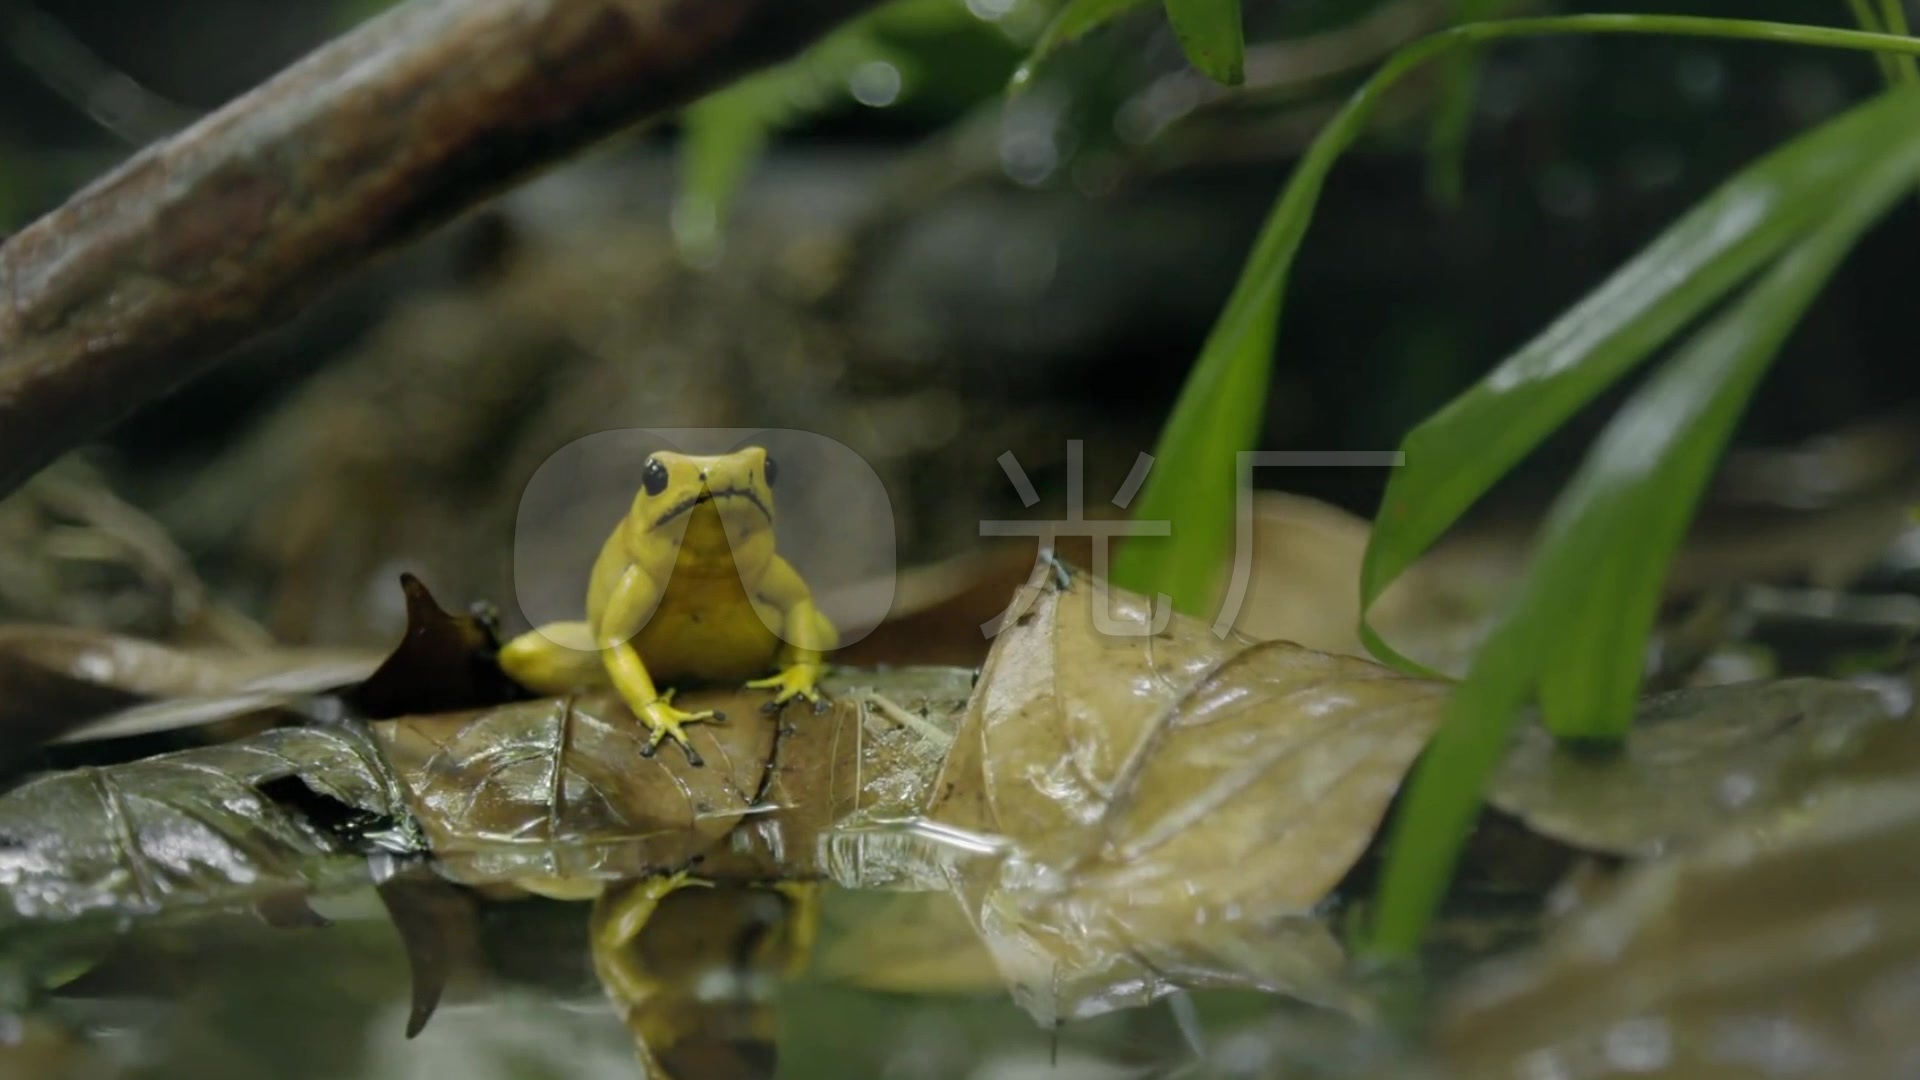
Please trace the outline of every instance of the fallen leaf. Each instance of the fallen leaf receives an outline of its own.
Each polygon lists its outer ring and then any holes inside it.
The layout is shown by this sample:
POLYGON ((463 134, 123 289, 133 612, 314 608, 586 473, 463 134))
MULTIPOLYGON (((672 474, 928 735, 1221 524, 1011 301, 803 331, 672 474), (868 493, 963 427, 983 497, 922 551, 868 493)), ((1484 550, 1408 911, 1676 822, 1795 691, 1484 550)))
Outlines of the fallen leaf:
POLYGON ((1623 747, 1584 751, 1560 746, 1537 723, 1523 727, 1493 781, 1488 800, 1537 832, 1585 850, 1620 856, 1654 857, 1738 821, 1787 804, 1857 758, 1864 736, 1894 720, 1875 692, 1836 681, 1800 678, 1680 690, 1644 699, 1623 747))
MULTIPOLYGON (((1361 564, 1372 533, 1372 523, 1329 503, 1279 491, 1260 491, 1253 494, 1245 561, 1245 592, 1232 624, 1236 630, 1258 640, 1283 640, 1320 651, 1372 659, 1358 636, 1361 564)), ((1462 672, 1499 597, 1516 575, 1517 560, 1481 558, 1471 538, 1442 545, 1409 568, 1374 604, 1370 619, 1383 636, 1408 655, 1446 673, 1462 672)), ((1217 602, 1231 595, 1234 565, 1224 571, 1217 602)))
POLYGON ((366 852, 416 850, 397 783, 374 747, 348 727, 278 728, 240 742, 183 751, 111 767, 70 770, 32 779, 0 797, 0 923, 41 925, 96 918, 118 923, 132 917, 183 916, 199 911, 285 902, 286 896, 347 888, 368 882, 366 852))
POLYGON ((1353 1004, 1341 981, 1342 953, 1318 909, 1367 847, 1403 777, 1437 724, 1444 685, 1401 676, 1372 663, 1238 635, 1216 636, 1204 622, 1174 615, 1161 633, 1149 635, 1147 600, 1074 573, 1066 589, 1050 583, 1025 589, 1015 610, 1027 609, 999 635, 927 813, 934 823, 977 838, 980 853, 957 862, 952 881, 1022 1004, 1044 1023, 1146 1002, 1184 985, 1260 986, 1321 1002, 1353 1004))
POLYGON ((532 697, 513 683, 498 664, 499 641, 491 624, 478 615, 455 617, 443 610, 417 576, 402 573, 400 583, 406 601, 407 627, 400 644, 365 680, 342 694, 347 704, 362 718, 379 719, 481 707, 532 697))
POLYGON ((750 880, 835 877, 850 885, 866 884, 859 841, 829 844, 826 835, 863 808, 883 816, 912 814, 922 807, 972 680, 967 670, 937 669, 837 674, 822 683, 829 705, 820 713, 799 702, 769 715, 765 691, 696 688, 676 700, 686 709, 717 709, 726 721, 692 725, 686 730, 703 765, 695 766, 677 746, 664 745, 651 758, 643 752, 651 735, 616 696, 605 692, 373 723, 370 728, 405 784, 443 872, 469 884, 507 882, 524 876, 614 881, 698 865, 703 876, 750 880))
POLYGON ((19 762, 41 742, 72 742, 139 735, 261 712, 356 682, 375 668, 377 657, 364 651, 325 649, 246 651, 215 647, 181 648, 93 630, 41 625, 0 626, 0 730, 7 733, 5 761, 19 762))
POLYGON ((685 708, 722 708, 729 722, 689 726, 690 743, 705 765, 696 767, 677 746, 667 745, 650 757, 645 752, 651 734, 611 692, 373 723, 374 736, 403 780, 441 871, 463 883, 501 882, 530 877, 619 880, 680 869, 719 844, 753 806, 771 758, 777 723, 759 713, 746 693, 686 698, 685 708))
POLYGON ((1488 964, 1444 993, 1434 1043, 1451 1076, 1704 1077, 1806 1078, 1911 1076, 1920 1056, 1920 1029, 1913 1024, 1920 991, 1920 798, 1912 772, 1899 781, 1831 788, 1812 805, 1769 814, 1762 823, 1731 826, 1688 852, 1632 870, 1598 901, 1569 915, 1537 949, 1488 964))

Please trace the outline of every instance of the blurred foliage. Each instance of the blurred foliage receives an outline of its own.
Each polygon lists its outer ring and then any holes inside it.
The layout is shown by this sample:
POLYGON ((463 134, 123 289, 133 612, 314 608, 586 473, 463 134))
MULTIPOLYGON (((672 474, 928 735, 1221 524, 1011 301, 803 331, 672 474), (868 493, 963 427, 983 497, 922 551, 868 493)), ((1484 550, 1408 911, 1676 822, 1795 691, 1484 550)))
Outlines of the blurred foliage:
POLYGON ((1245 47, 1239 0, 1166 0, 1166 12, 1190 61, 1210 77, 1226 85, 1238 85, 1245 80, 1245 47))
MULTIPOLYGON (((896 0, 838 29, 794 60, 748 77, 702 99, 682 114, 682 185, 673 213, 674 236, 684 255, 697 264, 713 262, 719 252, 727 215, 742 181, 771 136, 790 125, 851 104, 886 108, 922 92, 929 53, 949 58, 953 48, 978 35, 985 18, 974 13, 975 6, 989 11, 993 22, 1021 23, 1015 8, 1032 0, 1012 0, 990 9, 960 0, 896 0)), ((1010 64, 1014 54, 1007 43, 1000 62, 1010 64)))

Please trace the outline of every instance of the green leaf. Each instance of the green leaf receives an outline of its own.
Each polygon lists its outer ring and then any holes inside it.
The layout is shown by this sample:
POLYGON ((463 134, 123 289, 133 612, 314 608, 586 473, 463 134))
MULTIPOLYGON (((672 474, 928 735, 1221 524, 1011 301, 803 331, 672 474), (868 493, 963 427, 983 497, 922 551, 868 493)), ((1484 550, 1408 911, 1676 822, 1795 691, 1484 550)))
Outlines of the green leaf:
POLYGON ((727 214, 751 164, 757 159, 775 126, 784 120, 784 89, 778 81, 749 80, 692 105, 684 114, 681 152, 681 187, 673 211, 673 234, 683 253, 696 261, 708 261, 716 254, 727 214))
MULTIPOLYGON (((1899 36, 1910 36, 1911 32, 1904 6, 1904 0, 1881 0, 1882 22, 1886 31, 1899 36)), ((1887 57, 1892 69, 1889 81, 1894 84, 1920 81, 1920 66, 1912 55, 1900 57, 1887 57)))
MULTIPOLYGON (((1187 457, 1208 447, 1224 447, 1230 436, 1246 439, 1233 449, 1251 449, 1259 417, 1214 436, 1187 428, 1238 415, 1235 402, 1212 401, 1213 394, 1245 395, 1242 405, 1266 400, 1269 356, 1253 362, 1256 341, 1274 341, 1285 284, 1326 181, 1341 154, 1359 138, 1373 112, 1393 85, 1428 61, 1454 50, 1502 39, 1574 33, 1668 35, 1756 40, 1824 47, 1920 54, 1920 40, 1880 34, 1778 23, 1676 16, 1604 16, 1590 15, 1507 20, 1459 26, 1416 42, 1392 56, 1351 98, 1314 140, 1264 223, 1235 287, 1156 446, 1157 461, 1137 504, 1136 519, 1151 519, 1171 508, 1193 516, 1173 517, 1171 540, 1123 545, 1112 576, 1115 583, 1141 593, 1169 592, 1183 611, 1195 612, 1204 592, 1193 584, 1217 574, 1222 546, 1215 538, 1229 536, 1233 501, 1195 498, 1170 490, 1234 467, 1230 460, 1187 457), (1257 363, 1244 378, 1227 378, 1223 373, 1237 363, 1257 363)), ((1559 422, 1556 418, 1507 448, 1507 464, 1487 477, 1469 478, 1460 490, 1443 490, 1439 498, 1399 496, 1424 515, 1413 523, 1386 520, 1363 569, 1364 603, 1369 603, 1499 475, 1559 422)), ((1673 321, 1659 337, 1672 333, 1693 312, 1675 312, 1662 300, 1669 278, 1630 282, 1641 303, 1673 321)), ((1426 670, 1394 652, 1363 620, 1360 633, 1374 654, 1409 670, 1426 670)), ((1727 207, 1722 227, 1738 227, 1745 216, 1766 216, 1777 209, 1763 204, 1727 207)), ((1429 473, 1409 444, 1409 467, 1389 486, 1406 488, 1408 472, 1429 473)), ((1555 345, 1564 363, 1573 363, 1564 350, 1583 346, 1577 336, 1555 345)), ((1797 211, 1810 217, 1819 212, 1819 199, 1806 199, 1797 211)), ((1489 451, 1486 445, 1470 445, 1460 452, 1469 459, 1489 451)), ((1555 326, 1570 333, 1593 328, 1564 322, 1555 326)), ((1443 486, 1453 478, 1438 471, 1432 481, 1443 486)), ((1776 251, 1791 232, 1769 239, 1776 251)), ((1685 272, 1690 263, 1682 260, 1669 268, 1685 272)))
POLYGON ((872 30, 871 22, 887 10, 883 8, 863 21, 846 26, 794 60, 739 81, 696 102, 683 113, 684 136, 680 151, 681 185, 673 212, 673 232, 683 254, 697 262, 710 262, 717 253, 729 210, 749 170, 775 132, 846 98, 847 79, 862 65, 875 62, 903 64, 872 30))
MULTIPOLYGON (((1848 6, 1858 24, 1862 30, 1873 32, 1885 32, 1885 28, 1871 0, 1848 0, 1848 6)), ((1901 77, 1895 58, 1884 54, 1875 54, 1873 58, 1877 69, 1890 86, 1896 83, 1901 77)))
MULTIPOLYGON (((1554 430, 1828 211, 1833 187, 1874 159, 1882 148, 1861 139, 1860 132, 1874 121, 1872 113, 1855 111, 1770 154, 1708 196, 1608 280, 1473 387, 1411 432, 1403 442, 1407 463, 1390 478, 1362 569, 1362 605, 1368 606, 1486 490, 1554 430)), ((1363 623, 1363 635, 1375 654, 1410 666, 1363 623)))
POLYGON ((1244 82, 1244 48, 1243 25, 1239 0, 1165 0, 1166 12, 1188 58, 1195 67, 1216 81, 1230 87, 1244 82))
POLYGON ((1175 482, 1150 482, 1133 510, 1136 520, 1174 523, 1167 539, 1133 538, 1120 547, 1111 570, 1112 582, 1150 594, 1156 589, 1171 597, 1176 611, 1200 614, 1217 593, 1220 567, 1237 510, 1238 452, 1255 444, 1265 404, 1280 297, 1278 288, 1256 295, 1242 324, 1223 324, 1208 341, 1198 366, 1187 380, 1157 449, 1156 478, 1169 468, 1189 470, 1175 482))
POLYGON ((1859 237, 1920 177, 1920 87, 1900 89, 1836 119, 1809 140, 1837 128, 1869 152, 1848 155, 1857 168, 1832 179, 1819 198, 1826 213, 1733 305, 1700 332, 1638 392, 1609 426, 1547 519, 1539 549, 1507 617, 1496 627, 1449 704, 1443 726, 1417 770, 1393 824, 1374 926, 1374 948, 1388 955, 1404 955, 1416 948, 1442 896, 1492 770, 1500 759, 1521 708, 1537 688, 1557 734, 1618 735, 1629 722, 1642 671, 1641 654, 1667 564, 1745 404, 1782 342, 1859 237))
MULTIPOLYGON (((1463 192, 1464 160, 1473 120, 1475 100, 1479 84, 1482 59, 1478 52, 1458 51, 1442 59, 1441 98, 1436 108, 1428 146, 1427 183, 1429 195, 1437 205, 1450 209, 1458 206, 1463 192)), ((1454 0, 1452 21, 1456 23, 1476 22, 1497 17, 1515 0, 1454 0)))
POLYGON ((1010 90, 1017 90, 1030 83, 1040 64, 1058 49, 1130 11, 1145 4, 1149 0, 1068 0, 1042 33, 1029 56, 1016 70, 1010 80, 1010 90))

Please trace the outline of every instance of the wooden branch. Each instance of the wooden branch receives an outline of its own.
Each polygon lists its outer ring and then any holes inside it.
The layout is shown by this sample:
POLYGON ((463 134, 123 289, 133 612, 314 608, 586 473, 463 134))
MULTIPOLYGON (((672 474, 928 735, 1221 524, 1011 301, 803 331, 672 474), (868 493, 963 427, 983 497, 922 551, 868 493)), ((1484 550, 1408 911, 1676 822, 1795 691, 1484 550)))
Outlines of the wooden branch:
POLYGON ((831 27, 878 0, 413 0, 333 42, 177 136, 145 150, 0 246, 0 496, 65 451, 217 364, 225 348, 287 319, 351 270, 538 170, 645 117, 674 109, 750 70, 793 54, 831 27))

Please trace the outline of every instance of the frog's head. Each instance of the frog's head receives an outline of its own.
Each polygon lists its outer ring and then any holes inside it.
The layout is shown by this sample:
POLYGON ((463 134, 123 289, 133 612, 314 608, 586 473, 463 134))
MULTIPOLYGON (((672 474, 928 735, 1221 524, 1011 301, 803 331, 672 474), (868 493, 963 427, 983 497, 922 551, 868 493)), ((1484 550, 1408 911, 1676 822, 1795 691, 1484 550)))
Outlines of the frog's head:
POLYGON ((762 447, 746 447, 725 455, 695 456, 663 451, 652 454, 641 467, 639 489, 626 520, 628 546, 638 562, 673 553, 675 565, 697 571, 739 568, 744 573, 769 561, 774 550, 774 463, 762 447))

